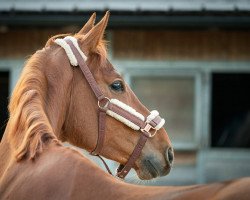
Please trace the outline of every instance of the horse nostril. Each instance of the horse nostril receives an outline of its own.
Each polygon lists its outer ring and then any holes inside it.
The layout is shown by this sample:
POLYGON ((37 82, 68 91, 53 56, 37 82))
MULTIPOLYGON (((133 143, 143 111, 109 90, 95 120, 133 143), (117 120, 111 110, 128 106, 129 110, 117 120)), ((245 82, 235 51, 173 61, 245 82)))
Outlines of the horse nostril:
POLYGON ((171 148, 168 148, 166 154, 167 158, 167 162, 168 161, 170 165, 172 165, 174 157, 173 148, 169 147, 171 148))

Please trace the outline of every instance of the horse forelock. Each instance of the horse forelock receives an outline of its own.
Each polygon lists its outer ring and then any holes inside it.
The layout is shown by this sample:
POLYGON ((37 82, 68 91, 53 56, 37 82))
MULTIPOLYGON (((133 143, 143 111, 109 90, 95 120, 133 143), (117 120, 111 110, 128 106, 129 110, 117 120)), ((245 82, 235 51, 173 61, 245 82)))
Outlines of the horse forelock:
POLYGON ((101 40, 97 46, 96 53, 100 56, 101 62, 102 63, 101 66, 105 66, 106 65, 102 64, 106 62, 107 54, 107 41, 105 40, 101 40))
POLYGON ((33 159, 43 150, 44 143, 51 139, 57 141, 56 137, 53 132, 53 130, 48 119, 46 115, 45 107, 46 101, 46 78, 43 72, 42 66, 44 66, 46 61, 46 51, 41 51, 36 53, 30 58, 26 64, 19 80, 12 94, 9 105, 10 118, 9 121, 9 140, 15 152, 17 160, 21 160, 26 157, 33 159))

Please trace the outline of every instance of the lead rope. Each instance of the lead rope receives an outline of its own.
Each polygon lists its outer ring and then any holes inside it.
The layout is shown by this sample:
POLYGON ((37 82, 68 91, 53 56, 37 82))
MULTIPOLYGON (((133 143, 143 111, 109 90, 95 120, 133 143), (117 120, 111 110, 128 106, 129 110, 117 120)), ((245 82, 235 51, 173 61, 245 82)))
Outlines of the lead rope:
POLYGON ((71 65, 75 66, 79 66, 96 97, 98 101, 99 113, 98 137, 97 142, 95 149, 91 153, 91 155, 98 156, 102 161, 108 172, 112 175, 112 174, 108 166, 102 157, 99 155, 102 149, 104 143, 105 135, 105 128, 106 114, 125 124, 134 130, 141 131, 142 133, 137 144, 134 149, 130 157, 127 162, 124 166, 122 165, 118 168, 116 176, 120 178, 124 178, 128 173, 133 166, 136 160, 139 156, 148 138, 153 137, 156 133, 164 124, 165 120, 160 117, 158 111, 151 111, 150 115, 145 119, 145 117, 129 106, 116 99, 109 100, 108 98, 104 96, 88 67, 86 63, 87 58, 81 50, 75 37, 68 36, 63 39, 56 39, 54 42, 63 47, 70 61, 71 65))
POLYGON ((106 169, 110 175, 114 176, 111 171, 104 159, 99 155, 94 155, 92 156, 97 156, 103 163, 106 169))
POLYGON ((113 176, 114 176, 111 171, 104 159, 99 155, 101 152, 103 145, 105 137, 105 128, 106 116, 106 112, 104 110, 100 109, 99 110, 99 115, 98 119, 99 121, 98 132, 98 136, 97 143, 95 149, 91 152, 90 153, 91 155, 96 156, 101 160, 109 174, 113 176))

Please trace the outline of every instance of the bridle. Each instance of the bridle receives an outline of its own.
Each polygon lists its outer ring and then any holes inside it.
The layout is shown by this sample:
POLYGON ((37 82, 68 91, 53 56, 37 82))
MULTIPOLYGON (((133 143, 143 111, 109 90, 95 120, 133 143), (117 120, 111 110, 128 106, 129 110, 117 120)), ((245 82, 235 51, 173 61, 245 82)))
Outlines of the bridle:
POLYGON ((116 176, 123 179, 129 172, 133 166, 135 162, 139 156, 148 138, 154 137, 156 133, 164 124, 165 120, 160 117, 158 111, 155 110, 151 112, 149 116, 145 117, 129 106, 116 99, 110 99, 105 96, 100 89, 95 79, 86 64, 87 57, 84 54, 79 47, 78 42, 75 37, 68 36, 63 39, 56 39, 54 42, 63 47, 70 61, 71 65, 75 66, 79 66, 86 79, 90 86, 98 101, 99 112, 98 135, 97 143, 95 148, 90 154, 100 157, 103 162, 109 173, 112 174, 104 160, 100 156, 101 151, 104 143, 105 135, 105 123, 107 114, 112 117, 122 122, 128 126, 133 129, 141 132, 139 140, 126 164, 118 167, 116 176))
POLYGON ((106 116, 108 115, 125 124, 136 131, 140 131, 141 133, 139 140, 127 162, 125 165, 120 165, 117 170, 116 176, 122 179, 126 176, 134 165, 135 162, 139 156, 148 138, 154 137, 157 131, 164 126, 165 120, 160 117, 158 111, 154 110, 145 118, 142 114, 138 112, 129 106, 116 99, 110 99, 105 96, 100 89, 95 79, 89 69, 86 63, 87 58, 84 54, 79 47, 77 39, 70 36, 68 36, 62 39, 56 39, 55 43, 62 47, 65 51, 67 55, 72 66, 79 66, 86 79, 97 99, 99 109, 98 118, 98 136, 97 143, 95 149, 89 154, 100 157, 103 162, 108 172, 112 175, 111 171, 105 162, 100 155, 103 147, 105 136, 105 128, 106 116))

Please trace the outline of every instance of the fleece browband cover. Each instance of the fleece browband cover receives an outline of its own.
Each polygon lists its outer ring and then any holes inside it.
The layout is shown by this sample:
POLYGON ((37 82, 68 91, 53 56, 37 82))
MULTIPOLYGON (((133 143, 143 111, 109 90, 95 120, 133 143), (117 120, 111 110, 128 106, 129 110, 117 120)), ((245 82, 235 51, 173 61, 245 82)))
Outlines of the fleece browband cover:
MULTIPOLYGON (((87 60, 87 56, 83 53, 78 44, 77 39, 71 36, 68 36, 63 39, 57 38, 55 41, 55 43, 62 47, 65 51, 70 62, 72 66, 78 66, 78 63, 76 58, 72 50, 65 40, 66 39, 67 39, 71 40, 73 44, 76 48, 84 60, 85 61, 87 60)), ((145 117, 140 113, 131 107, 116 99, 112 99, 111 98, 110 103, 114 104, 119 107, 133 115, 139 119, 144 122, 145 121, 145 117)), ((123 123, 131 128, 135 130, 139 130, 142 128, 137 125, 120 115, 110 110, 107 110, 106 113, 112 117, 123 123)), ((160 114, 157 112, 159 111, 153 110, 147 118, 145 123, 148 123, 160 114)), ((158 130, 163 127, 164 123, 165 125, 165 120, 161 119, 160 123, 155 127, 153 127, 157 130, 158 130)))
POLYGON ((65 40, 66 39, 67 39, 71 40, 73 44, 76 48, 84 60, 85 62, 87 59, 87 58, 85 54, 83 53, 78 44, 77 39, 71 36, 68 36, 63 39, 58 38, 58 39, 55 40, 55 43, 62 47, 65 51, 67 55, 72 66, 78 66, 78 63, 76 58, 73 52, 70 47, 65 40))
MULTIPOLYGON (((146 123, 150 123, 150 121, 151 121, 157 117, 158 115, 159 117, 159 112, 156 110, 152 110, 154 111, 151 111, 149 116, 147 118, 146 123)), ((158 123, 156 127, 153 127, 157 130, 158 130, 163 127, 165 123, 165 119, 163 118, 162 117, 160 123, 158 123)))

